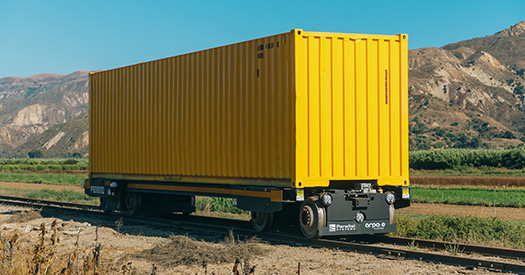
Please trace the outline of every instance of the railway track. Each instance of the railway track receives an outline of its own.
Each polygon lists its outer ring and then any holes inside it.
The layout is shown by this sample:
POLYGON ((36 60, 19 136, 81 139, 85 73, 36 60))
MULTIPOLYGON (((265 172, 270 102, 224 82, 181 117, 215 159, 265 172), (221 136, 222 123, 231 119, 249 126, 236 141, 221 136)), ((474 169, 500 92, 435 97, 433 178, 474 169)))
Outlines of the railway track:
MULTIPOLYGON (((206 234, 211 232, 224 234, 233 229, 236 235, 249 236, 256 236, 271 243, 286 244, 294 246, 310 246, 336 250, 363 253, 371 253, 383 257, 402 259, 413 259, 430 262, 462 266, 474 269, 482 268, 495 271, 525 274, 525 251, 455 243, 406 238, 380 236, 368 237, 370 236, 353 237, 349 239, 342 238, 324 239, 307 239, 301 236, 288 233, 269 232, 265 233, 258 233, 249 228, 249 222, 228 220, 197 216, 184 217, 178 214, 175 220, 172 216, 163 218, 140 216, 123 218, 127 224, 149 224, 159 227, 174 228, 175 225, 179 230, 197 231, 206 234), (446 251, 452 249, 458 253, 454 255, 446 251)), ((101 218, 114 219, 121 216, 117 214, 108 215, 101 212, 96 206, 5 196, 0 196, 0 202, 6 204, 52 209, 56 211, 74 211, 89 215, 96 215, 101 218)))

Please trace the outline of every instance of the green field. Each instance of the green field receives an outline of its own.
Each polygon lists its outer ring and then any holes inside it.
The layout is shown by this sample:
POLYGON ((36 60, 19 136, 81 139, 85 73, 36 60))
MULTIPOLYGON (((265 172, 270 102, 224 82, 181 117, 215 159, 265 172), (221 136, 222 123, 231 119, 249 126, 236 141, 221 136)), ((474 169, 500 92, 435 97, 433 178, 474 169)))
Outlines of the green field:
POLYGON ((87 177, 87 175, 80 173, 73 173, 69 174, 63 173, 45 173, 23 172, 0 172, 0 182, 11 182, 34 183, 38 183, 60 185, 80 185, 87 177))
POLYGON ((465 176, 484 176, 488 175, 497 176, 525 176, 525 169, 513 169, 490 167, 479 167, 462 166, 455 168, 451 169, 433 170, 422 170, 410 169, 410 175, 436 175, 465 176))
POLYGON ((518 249, 525 249, 525 222, 521 221, 504 220, 497 218, 487 218, 456 216, 426 215, 418 215, 398 213, 396 216, 397 232, 391 234, 395 236, 447 241, 465 243, 486 245, 518 249))
POLYGON ((499 189, 477 188, 443 188, 423 187, 413 186, 410 191, 412 197, 416 199, 415 202, 424 203, 441 203, 448 204, 469 205, 492 206, 495 202, 496 206, 505 207, 525 207, 525 189, 499 189))

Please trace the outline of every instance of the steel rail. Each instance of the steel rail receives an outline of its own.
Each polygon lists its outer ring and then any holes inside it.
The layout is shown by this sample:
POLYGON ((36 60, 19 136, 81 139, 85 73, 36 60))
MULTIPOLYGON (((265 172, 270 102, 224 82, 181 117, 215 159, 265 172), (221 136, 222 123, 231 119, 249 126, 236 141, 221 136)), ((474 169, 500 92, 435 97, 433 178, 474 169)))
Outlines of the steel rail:
POLYGON ((7 201, 12 201, 12 202, 16 201, 37 204, 41 204, 46 206, 50 206, 54 205, 74 208, 85 209, 96 210, 100 210, 100 206, 73 203, 61 202, 47 200, 39 199, 35 199, 19 197, 9 196, 0 195, 0 200, 7 201))
MULTIPOLYGON (((390 248, 368 243, 357 243, 349 241, 325 239, 307 239, 301 236, 270 232, 257 232, 253 230, 239 227, 223 226, 213 222, 207 217, 191 217, 194 221, 188 221, 139 216, 128 217, 122 216, 125 221, 130 222, 154 224, 171 228, 174 224, 179 227, 203 231, 211 231, 223 233, 233 230, 237 235, 248 236, 256 236, 266 241, 287 244, 294 246, 309 246, 326 248, 344 251, 380 255, 399 258, 420 260, 427 262, 439 263, 472 268, 484 268, 490 270, 525 274, 525 262, 523 258, 525 251, 504 249, 434 241, 393 237, 381 237, 387 242, 416 243, 422 246, 443 249, 448 245, 455 245, 470 252, 493 256, 504 256, 524 263, 522 264, 515 264, 483 259, 453 255, 440 254, 435 252, 426 252, 407 249, 390 248), (478 251, 476 247, 483 248, 478 251), (497 254, 502 251, 501 255, 497 254), (204 222, 197 222, 203 220, 204 222)), ((0 196, 0 201, 17 205, 44 207, 68 211, 82 211, 101 216, 109 217, 100 211, 92 211, 99 207, 79 204, 65 203, 52 201, 4 196, 0 196)), ((119 215, 114 213, 110 217, 119 215)), ((215 220, 218 218, 210 218, 215 220)))
POLYGON ((525 260, 525 250, 510 249, 484 246, 450 242, 429 240, 413 238, 409 238, 385 236, 379 239, 385 243, 395 244, 410 245, 417 245, 418 247, 422 247, 432 249, 446 249, 453 246, 464 253, 477 253, 483 255, 491 256, 495 256, 514 259, 519 260, 525 260))
MULTIPOLYGON (((404 249, 388 248, 373 245, 331 240, 316 240, 308 239, 292 236, 285 236, 287 241, 321 247, 364 253, 371 253, 379 255, 393 256, 430 262, 447 264, 475 268, 485 268, 489 270, 498 270, 506 272, 511 272, 519 274, 525 274, 525 265, 500 262, 496 261, 457 256, 453 255, 448 255, 429 252, 424 252, 404 249)), ((274 236, 264 234, 260 237, 264 239, 272 238, 274 236)))

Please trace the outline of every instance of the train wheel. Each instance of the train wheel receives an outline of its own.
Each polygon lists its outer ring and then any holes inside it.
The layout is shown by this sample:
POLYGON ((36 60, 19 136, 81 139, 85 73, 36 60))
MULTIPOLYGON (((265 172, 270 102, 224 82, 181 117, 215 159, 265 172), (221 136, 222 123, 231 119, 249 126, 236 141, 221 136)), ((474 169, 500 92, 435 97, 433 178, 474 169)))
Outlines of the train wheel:
POLYGON ((101 210, 105 213, 112 213, 113 211, 113 210, 108 208, 108 201, 107 203, 108 199, 106 198, 102 198, 101 196, 100 201, 100 206, 101 210))
POLYGON ((325 216, 326 211, 324 207, 318 206, 316 202, 317 198, 308 197, 301 205, 299 211, 299 224, 302 232, 305 237, 310 238, 319 238, 319 228, 325 226, 326 214, 325 216))
POLYGON ((257 232, 261 232, 270 230, 273 224, 274 218, 274 217, 273 213, 267 213, 251 211, 251 223, 253 227, 257 232))
POLYGON ((123 214, 128 216, 132 216, 135 214, 138 207, 138 203, 137 194, 133 192, 126 192, 124 196, 124 211, 122 211, 123 214))

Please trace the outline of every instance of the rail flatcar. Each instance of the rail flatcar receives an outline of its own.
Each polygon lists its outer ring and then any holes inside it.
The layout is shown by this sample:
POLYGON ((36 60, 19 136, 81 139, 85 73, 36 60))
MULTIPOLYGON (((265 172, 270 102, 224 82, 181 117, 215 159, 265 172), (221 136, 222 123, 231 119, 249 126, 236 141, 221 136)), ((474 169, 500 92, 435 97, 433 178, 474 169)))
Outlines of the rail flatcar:
POLYGON ((275 224, 296 220, 304 236, 311 238, 330 235, 381 234, 395 231, 394 215, 396 209, 410 205, 408 169, 408 103, 407 34, 377 35, 313 32, 295 29, 285 33, 109 70, 89 73, 89 145, 89 178, 84 183, 85 193, 100 198, 103 211, 119 211, 130 216, 140 212, 168 211, 190 213, 195 211, 195 196, 230 197, 235 206, 251 212, 251 223, 257 231, 269 230, 275 224))

